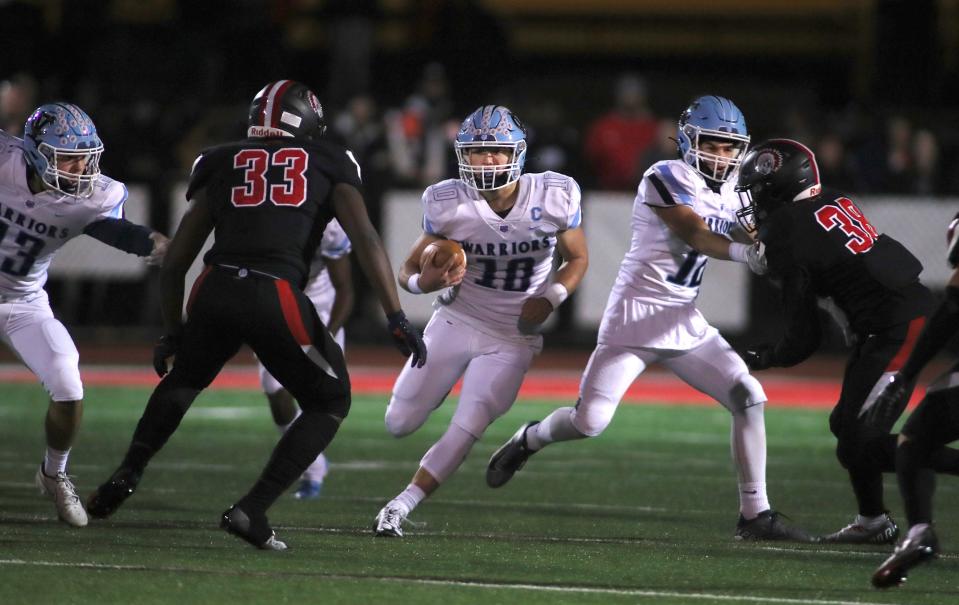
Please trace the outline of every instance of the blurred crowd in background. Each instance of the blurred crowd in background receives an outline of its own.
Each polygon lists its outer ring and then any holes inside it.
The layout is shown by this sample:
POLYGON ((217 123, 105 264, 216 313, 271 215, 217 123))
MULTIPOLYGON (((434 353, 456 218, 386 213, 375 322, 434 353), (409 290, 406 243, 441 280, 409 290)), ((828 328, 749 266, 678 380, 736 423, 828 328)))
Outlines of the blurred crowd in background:
MULTIPOLYGON (((530 128, 526 171, 556 170, 573 176, 588 190, 632 191, 652 162, 676 157, 676 119, 692 97, 713 92, 733 99, 744 111, 754 142, 774 135, 805 141, 817 154, 824 184, 854 193, 959 196, 959 44, 959 9, 955 0, 842 0, 789 9, 750 0, 712 2, 596 2, 591 8, 563 0, 512 3, 489 0, 82 0, 10 1, 0 2, 0 32, 7 50, 0 59, 0 128, 18 136, 28 112, 40 103, 62 98, 79 104, 94 118, 105 144, 103 172, 123 181, 146 184, 158 200, 186 176, 202 148, 243 136, 248 102, 264 82, 285 77, 302 81, 318 92, 327 110, 331 133, 352 150, 362 166, 368 205, 375 221, 384 191, 420 188, 457 174, 451 142, 462 118, 480 104, 508 105, 530 128), (821 38, 791 38, 791 26, 821 38)), ((164 225, 165 209, 156 208, 153 221, 164 225)))

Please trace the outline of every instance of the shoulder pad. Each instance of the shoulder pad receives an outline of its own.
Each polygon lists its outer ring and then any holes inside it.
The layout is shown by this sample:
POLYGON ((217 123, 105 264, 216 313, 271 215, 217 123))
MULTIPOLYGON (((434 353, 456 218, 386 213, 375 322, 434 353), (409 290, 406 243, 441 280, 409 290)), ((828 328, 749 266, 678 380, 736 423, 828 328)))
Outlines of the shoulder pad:
POLYGON ((667 160, 658 162, 647 170, 639 186, 638 196, 642 196, 643 200, 647 205, 664 207, 678 205, 692 205, 696 197, 695 193, 698 187, 691 170, 687 170, 687 165, 679 160, 667 160))
POLYGON ((582 219, 581 206, 581 193, 579 185, 572 177, 556 172, 548 171, 543 173, 530 175, 533 189, 537 190, 543 205, 543 220, 554 225, 560 231, 579 227, 582 219))
POLYGON ((448 179, 430 186, 424 191, 422 198, 423 212, 423 228, 424 232, 436 235, 441 234, 448 223, 455 215, 459 203, 464 199, 462 182, 457 179, 448 179))

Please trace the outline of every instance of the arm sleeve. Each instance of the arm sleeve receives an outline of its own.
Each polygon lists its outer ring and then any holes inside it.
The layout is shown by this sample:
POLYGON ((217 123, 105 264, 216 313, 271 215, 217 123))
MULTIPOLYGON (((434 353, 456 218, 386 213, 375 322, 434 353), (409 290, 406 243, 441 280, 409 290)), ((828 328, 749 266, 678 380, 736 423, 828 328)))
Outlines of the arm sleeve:
POLYGON ((928 320, 908 359, 901 370, 901 374, 908 380, 916 378, 921 370, 936 354, 959 330, 959 288, 949 286, 946 290, 946 299, 938 308, 928 320))
POLYGON ((114 248, 140 256, 148 256, 152 252, 154 243, 149 236, 154 232, 150 228, 132 223, 126 219, 118 218, 105 218, 89 224, 83 229, 84 233, 114 248))
POLYGON ((800 266, 784 276, 782 296, 787 325, 784 335, 774 347, 772 353, 773 358, 772 363, 777 366, 788 367, 795 365, 806 359, 818 348, 821 338, 821 327, 819 321, 816 299, 811 287, 809 274, 800 266))

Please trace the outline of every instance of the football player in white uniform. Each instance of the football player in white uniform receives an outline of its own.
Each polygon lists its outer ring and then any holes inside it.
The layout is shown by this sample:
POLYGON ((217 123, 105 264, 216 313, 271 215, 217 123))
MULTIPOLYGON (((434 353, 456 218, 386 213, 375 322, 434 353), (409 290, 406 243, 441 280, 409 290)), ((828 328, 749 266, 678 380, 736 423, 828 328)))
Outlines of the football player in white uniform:
MULTIPOLYGON (((335 218, 327 225, 319 246, 310 266, 310 274, 304 292, 312 302, 324 324, 341 348, 345 350, 345 336, 344 325, 353 307, 354 294, 349 257, 351 246, 350 240, 335 218)), ((262 363, 258 363, 261 386, 268 399, 273 418, 281 433, 285 432, 299 415, 300 411, 292 396, 266 369, 262 363)), ((323 481, 328 471, 328 462, 322 451, 304 473, 293 497, 300 500, 314 499, 320 497, 323 481)))
POLYGON ((431 354, 422 370, 405 366, 395 384, 385 418, 388 432, 400 438, 419 428, 462 376, 462 391, 450 425, 442 437, 425 454, 410 484, 381 510, 374 521, 375 535, 399 537, 403 535, 402 524, 413 509, 455 472, 489 425, 512 406, 529 365, 542 346, 540 326, 578 285, 588 266, 588 253, 581 225, 580 188, 571 177, 557 173, 522 174, 527 147, 525 128, 506 107, 489 105, 479 108, 465 119, 454 143, 461 178, 446 180, 427 188, 423 195, 423 233, 415 242, 397 277, 400 285, 412 293, 426 293, 453 286, 438 298, 435 312, 423 333, 431 354), (444 238, 461 242, 468 260, 465 268, 454 266, 455 255, 441 267, 434 266, 435 247, 422 256, 429 243, 444 238), (551 277, 555 253, 563 257, 563 263, 551 277))
POLYGON ((606 307, 595 348, 582 377, 577 406, 557 409, 541 422, 528 422, 490 458, 486 480, 491 487, 503 486, 534 452, 553 442, 599 436, 608 425, 627 388, 650 364, 658 361, 690 385, 716 399, 732 413, 731 447, 739 479, 740 515, 735 534, 738 539, 808 539, 807 534, 785 524, 768 502, 765 480, 766 450, 763 407, 767 397, 758 381, 751 376, 743 360, 694 305, 708 257, 747 262, 755 272, 764 272, 762 251, 739 229, 741 242, 730 242, 731 230, 737 223, 735 212, 740 204, 731 177, 739 165, 749 141, 744 116, 730 100, 715 96, 698 97, 681 116, 678 126, 679 159, 657 162, 644 173, 633 207, 631 246, 622 263, 606 307))
POLYGON ((78 367, 79 353, 65 327, 53 316, 44 287, 53 255, 71 238, 85 233, 115 248, 146 257, 151 264, 160 264, 167 245, 167 237, 146 227, 130 223, 123 218, 123 205, 127 198, 126 186, 101 174, 98 162, 104 148, 90 117, 77 106, 69 103, 51 103, 38 107, 26 121, 23 140, 0 132, 0 325, 0 336, 39 379, 51 397, 45 421, 47 449, 35 479, 41 492, 55 501, 59 518, 72 526, 84 527, 89 519, 66 472, 69 453, 81 423, 83 391, 78 367))

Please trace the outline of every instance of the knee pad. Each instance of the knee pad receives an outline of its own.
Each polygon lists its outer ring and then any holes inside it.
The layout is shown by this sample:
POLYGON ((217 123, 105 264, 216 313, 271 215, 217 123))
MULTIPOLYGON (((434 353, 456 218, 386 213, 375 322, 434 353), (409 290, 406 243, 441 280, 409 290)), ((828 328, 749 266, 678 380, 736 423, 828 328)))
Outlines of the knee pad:
POLYGON ((430 473, 437 482, 442 483, 456 471, 465 459, 477 439, 469 432, 455 423, 451 423, 444 435, 429 449, 420 462, 420 466, 430 473))
POLYGON ((586 437, 595 437, 600 435, 610 423, 619 403, 608 399, 592 399, 587 402, 580 399, 570 415, 571 423, 576 430, 586 437))
POLYGON ((418 406, 414 401, 398 397, 394 395, 391 399, 385 413, 385 424, 389 433, 395 437, 403 437, 417 430, 425 421, 432 410, 424 406, 418 406))
POLYGON ((757 379, 750 374, 744 373, 737 377, 736 381, 729 394, 727 401, 721 402, 729 411, 735 414, 753 406, 766 402, 767 398, 763 388, 757 379))
POLYGON ((58 321, 53 318, 42 323, 42 332, 50 347, 50 359, 40 378, 53 401, 79 401, 83 399, 83 389, 78 366, 79 360, 79 354, 64 326, 58 321))

